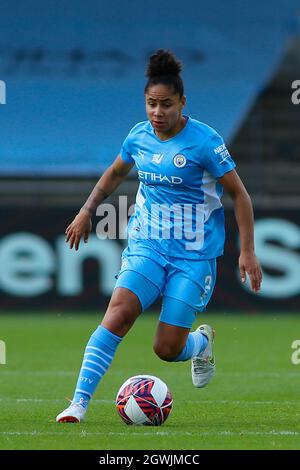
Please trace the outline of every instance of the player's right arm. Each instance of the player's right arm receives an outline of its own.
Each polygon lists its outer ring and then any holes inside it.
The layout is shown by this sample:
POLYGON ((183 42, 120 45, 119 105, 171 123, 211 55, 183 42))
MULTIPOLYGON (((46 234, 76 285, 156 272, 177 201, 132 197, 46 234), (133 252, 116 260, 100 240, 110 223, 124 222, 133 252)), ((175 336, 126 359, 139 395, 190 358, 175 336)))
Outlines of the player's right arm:
POLYGON ((92 228, 91 218, 97 208, 107 197, 113 193, 126 177, 135 163, 126 163, 119 154, 118 156, 110 167, 108 167, 95 186, 87 200, 80 210, 78 214, 67 228, 65 232, 66 236, 66 242, 70 244, 71 250, 75 245, 75 250, 78 250, 81 238, 83 237, 86 243, 92 228))

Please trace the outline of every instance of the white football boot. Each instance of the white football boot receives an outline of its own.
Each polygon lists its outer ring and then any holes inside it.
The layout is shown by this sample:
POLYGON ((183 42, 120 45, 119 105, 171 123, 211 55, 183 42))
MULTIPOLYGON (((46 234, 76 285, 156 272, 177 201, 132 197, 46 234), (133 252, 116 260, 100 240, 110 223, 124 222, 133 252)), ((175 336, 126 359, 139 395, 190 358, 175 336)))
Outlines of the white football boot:
POLYGON ((56 417, 56 422, 61 423, 79 423, 84 420, 84 417, 87 410, 82 404, 71 401, 71 402, 68 408, 67 408, 56 417))
POLYGON ((213 352, 213 345, 214 341, 215 331, 212 327, 206 324, 203 324, 198 327, 196 331, 199 331, 207 337, 208 341, 206 348, 202 351, 199 355, 192 358, 192 364, 191 368, 193 385, 198 388, 205 387, 211 380, 215 373, 215 358, 213 352))

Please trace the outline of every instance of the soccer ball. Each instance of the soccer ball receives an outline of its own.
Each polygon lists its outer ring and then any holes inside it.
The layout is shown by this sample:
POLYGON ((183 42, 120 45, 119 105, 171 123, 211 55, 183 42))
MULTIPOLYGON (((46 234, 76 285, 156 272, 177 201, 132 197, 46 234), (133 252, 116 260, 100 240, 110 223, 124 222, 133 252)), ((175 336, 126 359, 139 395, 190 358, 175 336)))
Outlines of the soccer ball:
POLYGON ((138 375, 130 378, 121 386, 117 394, 116 401, 116 406, 119 414, 126 424, 147 425, 159 426, 166 420, 172 408, 173 399, 172 395, 167 386, 162 380, 154 376, 148 375, 138 375))

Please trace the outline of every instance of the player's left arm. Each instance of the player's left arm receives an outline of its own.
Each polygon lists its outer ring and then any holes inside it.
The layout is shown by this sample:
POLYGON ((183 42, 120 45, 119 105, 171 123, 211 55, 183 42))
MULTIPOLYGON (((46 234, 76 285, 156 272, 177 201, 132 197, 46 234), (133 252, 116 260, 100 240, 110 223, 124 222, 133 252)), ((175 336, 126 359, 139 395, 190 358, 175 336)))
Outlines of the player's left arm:
POLYGON ((248 274, 251 283, 251 287, 254 292, 259 292, 262 280, 262 273, 259 261, 256 258, 254 246, 254 220, 252 203, 249 195, 243 183, 235 170, 231 170, 218 179, 219 181, 227 192, 228 192, 234 203, 235 215, 237 222, 240 236, 241 248, 239 259, 239 267, 241 279, 243 283, 246 281, 246 273, 248 274))

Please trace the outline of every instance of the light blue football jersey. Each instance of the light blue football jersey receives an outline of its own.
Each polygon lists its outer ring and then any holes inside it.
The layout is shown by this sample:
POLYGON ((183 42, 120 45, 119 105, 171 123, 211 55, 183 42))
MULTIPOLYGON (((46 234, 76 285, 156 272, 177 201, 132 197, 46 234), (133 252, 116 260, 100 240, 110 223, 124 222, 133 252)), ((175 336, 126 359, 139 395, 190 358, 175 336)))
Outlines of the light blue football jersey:
POLYGON ((221 255, 223 251, 225 235, 224 222, 224 212, 221 200, 223 189, 217 179, 236 167, 220 135, 209 126, 185 115, 187 121, 185 127, 173 137, 163 142, 156 135, 150 122, 146 121, 136 124, 125 139, 120 152, 121 158, 128 163, 135 163, 140 183, 136 198, 135 210, 129 221, 128 228, 128 248, 131 254, 137 254, 150 247, 163 255, 191 259, 211 259, 221 255))

